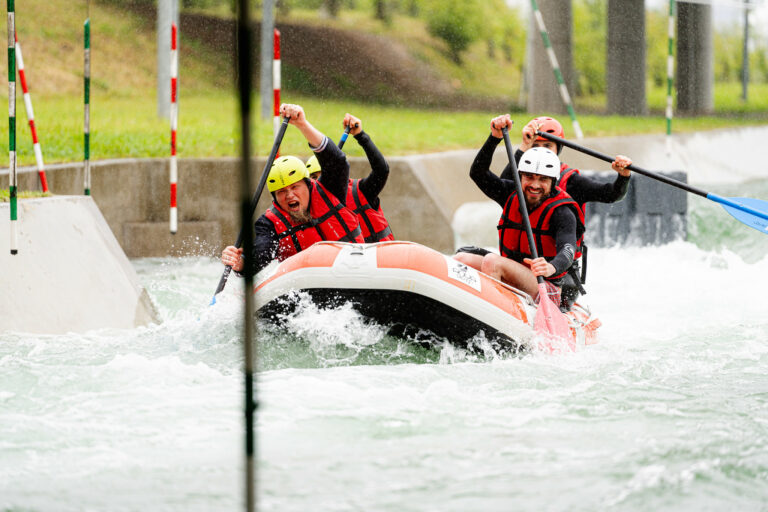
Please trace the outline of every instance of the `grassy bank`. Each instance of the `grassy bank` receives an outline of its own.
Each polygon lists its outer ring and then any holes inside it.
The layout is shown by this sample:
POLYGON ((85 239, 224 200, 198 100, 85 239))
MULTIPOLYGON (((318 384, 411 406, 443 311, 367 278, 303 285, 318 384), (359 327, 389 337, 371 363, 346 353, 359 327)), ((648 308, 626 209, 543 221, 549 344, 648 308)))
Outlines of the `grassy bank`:
MULTIPOLYGON (((38 191, 18 191, 17 198, 21 199, 46 197, 50 197, 52 194, 49 192, 45 193, 38 191)), ((10 200, 9 193, 9 189, 0 189, 0 203, 9 202, 10 200)))
MULTIPOLYGON (((379 147, 388 156, 479 147, 487 135, 489 121, 495 112, 451 112, 410 109, 288 96, 284 100, 303 104, 312 123, 337 141, 342 131, 341 121, 345 112, 352 112, 363 120, 365 130, 371 134, 379 147)), ((148 93, 134 97, 95 95, 92 100, 91 141, 91 159, 136 157, 164 157, 169 155, 169 123, 157 117, 154 94, 148 93)), ((204 157, 233 156, 237 154, 237 106, 232 96, 222 91, 181 95, 178 137, 178 153, 180 157, 204 157)), ((83 155, 82 106, 79 98, 68 96, 35 98, 35 117, 46 163, 80 161, 83 155)), ((580 115, 579 120, 586 136, 605 136, 665 132, 664 116, 633 117, 580 115)), ((674 132, 687 132, 767 123, 766 113, 753 112, 749 115, 722 115, 694 118, 678 118, 674 120, 674 132)), ((19 164, 28 165, 34 164, 34 153, 23 107, 19 103, 17 127, 19 164)), ((256 124, 255 150, 261 154, 268 152, 272 142, 271 120, 256 124)), ((281 153, 308 154, 309 150, 297 130, 288 130, 281 153)), ((768 86, 754 87, 751 91, 753 98, 768 98, 768 86)), ((514 113, 513 118, 520 127, 534 115, 528 113, 514 113)), ((352 156, 363 156, 359 147, 352 142, 345 147, 352 156)), ((573 135, 567 116, 560 116, 568 137, 573 135)), ((7 141, 7 125, 0 124, 0 140, 7 141)))

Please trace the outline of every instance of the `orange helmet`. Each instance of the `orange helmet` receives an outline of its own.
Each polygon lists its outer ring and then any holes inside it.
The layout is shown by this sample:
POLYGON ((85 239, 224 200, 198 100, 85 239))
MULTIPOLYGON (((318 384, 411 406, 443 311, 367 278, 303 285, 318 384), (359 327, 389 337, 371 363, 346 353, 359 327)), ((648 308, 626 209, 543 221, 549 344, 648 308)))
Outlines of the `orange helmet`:
MULTIPOLYGON (((540 132, 545 132, 564 139, 564 131, 562 125, 555 119, 551 117, 544 116, 533 119, 538 123, 540 132)), ((557 149, 557 153, 560 154, 563 145, 556 143, 557 149)), ((540 136, 535 139, 538 141, 546 141, 550 140, 540 136)))

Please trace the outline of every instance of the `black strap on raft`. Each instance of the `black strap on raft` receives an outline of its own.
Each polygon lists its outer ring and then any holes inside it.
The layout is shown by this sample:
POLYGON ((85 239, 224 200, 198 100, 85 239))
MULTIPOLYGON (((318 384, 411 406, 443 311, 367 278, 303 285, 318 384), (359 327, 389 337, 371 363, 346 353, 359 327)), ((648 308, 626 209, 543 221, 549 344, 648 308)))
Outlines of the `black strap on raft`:
POLYGON ((581 295, 585 295, 587 293, 579 276, 576 265, 572 266, 567 272, 571 276, 575 283, 581 295))

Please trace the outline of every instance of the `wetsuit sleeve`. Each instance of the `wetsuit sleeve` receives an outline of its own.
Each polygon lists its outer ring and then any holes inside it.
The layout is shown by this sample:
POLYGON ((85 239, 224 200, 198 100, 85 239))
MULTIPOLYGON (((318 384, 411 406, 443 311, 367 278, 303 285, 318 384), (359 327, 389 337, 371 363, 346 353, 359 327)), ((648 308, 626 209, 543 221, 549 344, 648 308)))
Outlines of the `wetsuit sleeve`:
MULTIPOLYGON (((254 275, 267 266, 277 256, 278 240, 277 234, 272 223, 267 219, 265 215, 261 215, 254 224, 254 238, 252 250, 252 264, 248 275, 254 275)), ((247 270, 246 268, 237 275, 245 275, 247 270)))
POLYGON ((555 257, 549 261, 555 268, 555 275, 565 272, 573 264, 577 240, 576 234, 577 228, 577 221, 575 213, 569 208, 565 207, 555 209, 549 222, 551 226, 558 226, 555 235, 555 241, 557 253, 555 257))
POLYGON ((322 144, 316 148, 312 148, 316 155, 322 171, 321 177, 317 180, 343 204, 346 205, 346 200, 349 177, 349 164, 345 154, 327 137, 325 137, 322 144))
POLYGON ((503 207, 511 194, 515 191, 515 182, 508 180, 504 180, 497 176, 490 170, 490 166, 496 146, 503 140, 490 135, 478 153, 470 169, 470 177, 485 195, 496 202, 503 207))
POLYGON ((617 176, 613 183, 601 183, 591 178, 578 174, 573 174, 567 183, 567 192, 577 203, 581 204, 592 201, 607 203, 611 203, 616 202, 624 198, 628 189, 630 177, 624 177, 617 173, 617 176))
POLYGON ((365 152, 372 170, 369 176, 360 180, 359 184, 359 188, 371 206, 375 209, 379 206, 379 201, 378 197, 386 184, 389 173, 389 168, 388 164, 383 156, 371 139, 368 134, 363 131, 354 137, 365 152))
MULTIPOLYGON (((514 180, 514 176, 512 175, 512 171, 511 164, 507 163, 500 176, 503 179, 510 180, 514 180)), ((520 149, 516 149, 514 156, 516 164, 519 164, 520 159, 523 153, 520 149)))

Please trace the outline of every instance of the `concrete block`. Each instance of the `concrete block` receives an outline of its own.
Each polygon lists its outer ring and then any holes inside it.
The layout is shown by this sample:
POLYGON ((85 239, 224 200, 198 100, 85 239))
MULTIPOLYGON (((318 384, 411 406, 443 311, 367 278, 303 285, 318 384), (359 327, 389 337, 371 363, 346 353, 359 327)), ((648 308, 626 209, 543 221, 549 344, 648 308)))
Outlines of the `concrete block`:
MULTIPOLYGON (((137 275, 92 199, 84 195, 19 200, 19 254, 10 256, 8 235, 0 237, 0 317, 0 331, 15 331, 31 333, 59 334, 105 328, 132 328, 159 320, 153 304, 139 282, 137 275)), ((0 233, 9 233, 9 203, 0 203, 0 233)))
MULTIPOLYGON (((668 214, 666 213, 685 213, 687 208, 687 192, 672 186, 647 177, 638 175, 633 178, 634 195, 635 203, 635 210, 639 213, 668 214)), ((680 172, 674 173, 661 173, 664 175, 682 182, 686 182, 685 174, 680 172)))

